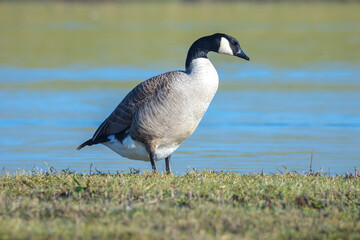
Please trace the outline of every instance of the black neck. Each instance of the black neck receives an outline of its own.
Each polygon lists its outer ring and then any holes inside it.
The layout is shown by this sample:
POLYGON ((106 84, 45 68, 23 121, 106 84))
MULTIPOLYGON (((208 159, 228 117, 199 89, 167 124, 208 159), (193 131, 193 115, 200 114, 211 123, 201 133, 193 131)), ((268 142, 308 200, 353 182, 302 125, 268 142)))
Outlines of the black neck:
POLYGON ((207 55, 209 51, 217 51, 218 49, 217 50, 216 40, 213 39, 212 36, 206 36, 195 41, 191 46, 188 52, 186 60, 186 69, 189 69, 191 63, 194 59, 201 58, 207 58, 207 55))

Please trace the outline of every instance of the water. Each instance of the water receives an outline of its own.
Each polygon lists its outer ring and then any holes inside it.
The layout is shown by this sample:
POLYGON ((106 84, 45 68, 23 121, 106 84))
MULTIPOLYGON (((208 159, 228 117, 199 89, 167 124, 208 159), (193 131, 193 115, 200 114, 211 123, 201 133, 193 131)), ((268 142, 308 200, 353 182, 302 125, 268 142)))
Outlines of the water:
MULTIPOLYGON (((311 154, 314 150, 313 168, 318 171, 322 168, 324 172, 338 173, 353 172, 355 167, 360 168, 360 51, 359 4, 314 4, 309 11, 307 4, 266 4, 192 5, 164 4, 137 5, 95 4, 85 5, 58 3, 54 4, 22 4, 0 3, 0 27, 2 31, 0 46, 0 167, 11 173, 21 170, 42 169, 47 170, 46 164, 59 170, 68 168, 80 172, 88 172, 91 162, 93 169, 114 172, 123 170, 128 171, 130 167, 143 170, 150 169, 150 163, 124 159, 103 146, 87 147, 80 151, 74 150, 80 143, 92 136, 97 127, 111 112, 131 88, 141 81, 165 71, 183 68, 187 50, 191 43, 200 36, 215 32, 226 32, 238 37, 243 48, 250 57, 252 62, 214 54, 209 55, 220 75, 220 88, 198 128, 192 136, 173 154, 172 165, 174 172, 180 174, 191 168, 235 171, 240 173, 285 171, 283 165, 292 171, 308 171, 311 154), (230 8, 238 11, 237 16, 226 14, 230 8), (156 9, 160 13, 155 15, 149 14, 156 9)), ((164 162, 157 163, 159 169, 163 169, 164 162)))

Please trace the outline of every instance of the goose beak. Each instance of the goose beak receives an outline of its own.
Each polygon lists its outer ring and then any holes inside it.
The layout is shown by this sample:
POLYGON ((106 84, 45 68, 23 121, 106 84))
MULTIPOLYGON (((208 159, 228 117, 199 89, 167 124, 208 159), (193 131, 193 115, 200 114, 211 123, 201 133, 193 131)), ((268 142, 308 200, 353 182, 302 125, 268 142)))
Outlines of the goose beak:
POLYGON ((235 55, 236 56, 244 59, 248 61, 251 59, 240 49, 235 55))

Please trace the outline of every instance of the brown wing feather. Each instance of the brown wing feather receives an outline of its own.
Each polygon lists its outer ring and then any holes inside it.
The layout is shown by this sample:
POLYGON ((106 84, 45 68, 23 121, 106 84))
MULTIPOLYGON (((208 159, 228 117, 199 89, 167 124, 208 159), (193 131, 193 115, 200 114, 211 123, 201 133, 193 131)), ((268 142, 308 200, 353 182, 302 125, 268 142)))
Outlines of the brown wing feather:
POLYGON ((167 85, 166 83, 172 80, 167 77, 170 73, 165 73, 149 79, 141 83, 128 93, 127 95, 109 116, 99 127, 95 133, 92 140, 95 141, 100 138, 114 134, 119 133, 129 128, 131 125, 136 112, 142 106, 154 96, 158 90, 167 85))

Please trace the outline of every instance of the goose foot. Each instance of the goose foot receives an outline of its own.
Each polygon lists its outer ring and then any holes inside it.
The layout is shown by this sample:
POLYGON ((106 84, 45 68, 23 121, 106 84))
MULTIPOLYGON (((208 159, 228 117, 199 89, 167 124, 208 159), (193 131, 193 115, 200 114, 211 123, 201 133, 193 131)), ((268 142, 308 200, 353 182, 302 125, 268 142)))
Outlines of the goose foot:
POLYGON ((155 162, 156 160, 156 154, 150 154, 149 157, 150 157, 150 161, 152 166, 153 173, 157 173, 157 170, 155 162))
POLYGON ((171 174, 171 168, 170 163, 171 155, 169 155, 169 156, 165 158, 166 169, 166 173, 169 174, 171 174))

